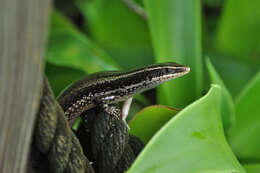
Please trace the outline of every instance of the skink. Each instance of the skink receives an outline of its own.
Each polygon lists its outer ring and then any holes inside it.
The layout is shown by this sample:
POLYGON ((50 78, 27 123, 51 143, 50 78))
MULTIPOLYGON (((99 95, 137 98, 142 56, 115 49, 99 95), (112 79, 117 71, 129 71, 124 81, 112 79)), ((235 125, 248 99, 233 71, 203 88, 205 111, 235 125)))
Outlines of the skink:
POLYGON ((76 82, 66 89, 61 95, 58 99, 59 102, 62 107, 69 122, 70 126, 72 126, 77 117, 81 115, 85 111, 96 106, 102 106, 106 107, 110 104, 116 103, 121 101, 125 101, 125 102, 122 108, 122 119, 125 120, 129 110, 132 99, 134 95, 147 90, 155 87, 169 80, 182 76, 186 74, 190 71, 190 68, 171 62, 166 63, 162 63, 143 67, 128 71, 112 71, 100 72, 92 74, 76 82))

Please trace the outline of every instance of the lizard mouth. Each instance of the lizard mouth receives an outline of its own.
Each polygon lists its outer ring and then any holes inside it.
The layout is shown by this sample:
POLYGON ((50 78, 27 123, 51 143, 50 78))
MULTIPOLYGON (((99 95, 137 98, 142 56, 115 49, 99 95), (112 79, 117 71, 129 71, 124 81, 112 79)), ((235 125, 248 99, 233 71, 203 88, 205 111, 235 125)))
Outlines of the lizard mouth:
POLYGON ((172 70, 175 71, 171 74, 167 75, 166 76, 172 79, 183 76, 184 75, 190 72, 190 67, 179 67, 172 70))

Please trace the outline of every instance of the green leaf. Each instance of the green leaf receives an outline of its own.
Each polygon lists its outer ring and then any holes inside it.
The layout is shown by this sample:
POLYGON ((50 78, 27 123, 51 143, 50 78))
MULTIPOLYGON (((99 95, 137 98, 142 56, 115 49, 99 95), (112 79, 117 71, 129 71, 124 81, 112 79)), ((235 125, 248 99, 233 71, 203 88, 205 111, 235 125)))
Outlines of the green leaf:
POLYGON ((247 172, 248 173, 259 173, 260 171, 260 164, 245 164, 247 165, 243 165, 247 172))
POLYGON ((239 171, 235 170, 207 170, 209 171, 204 171, 194 172, 197 173, 241 173, 239 171))
POLYGON ((229 139, 232 148, 238 157, 244 161, 260 160, 260 148, 259 150, 260 142, 259 136, 260 132, 260 108, 259 104, 260 92, 260 71, 254 78, 241 93, 241 94, 236 101, 235 107, 236 109, 236 123, 231 129, 229 139))
POLYGON ((66 67, 58 66, 48 63, 46 63, 45 68, 45 73, 48 78, 49 81, 52 89, 56 97, 57 96, 61 93, 62 89, 63 90, 69 85, 73 82, 77 80, 86 76, 85 72, 75 69, 66 67))
POLYGON ((166 173, 170 172, 185 173, 198 172, 202 173, 207 172, 236 172, 245 173, 245 171, 237 161, 225 139, 220 116, 220 102, 221 88, 217 85, 212 85, 210 91, 204 96, 181 111, 168 122, 149 142, 129 170, 128 173, 135 173, 139 172, 146 173, 166 173))
POLYGON ((260 9, 259 11, 260 1, 258 0, 252 0, 248 1, 242 0, 228 0, 225 4, 220 22, 219 23, 216 45, 219 51, 220 51, 234 55, 239 56, 248 60, 249 60, 249 56, 259 57, 260 49, 260 9))
POLYGON ((201 9, 199 0, 165 0, 161 1, 155 0, 145 0, 144 3, 147 10, 151 32, 153 45, 156 56, 156 61, 161 62, 174 61, 191 67, 191 72, 185 76, 169 82, 159 87, 158 94, 159 104, 168 105, 175 107, 182 108, 196 99, 201 96, 202 90, 202 71, 201 48, 201 9))
POLYGON ((223 4, 224 0, 202 0, 204 6, 205 5, 206 7, 213 8, 221 8, 219 7, 223 4))
POLYGON ((231 95, 225 86, 225 85, 220 77, 211 63, 209 58, 206 58, 206 64, 209 74, 210 80, 212 84, 217 84, 221 86, 222 87, 221 100, 221 112, 223 124, 226 133, 229 130, 230 126, 234 124, 235 120, 235 109, 233 100, 231 95))
POLYGON ((236 98, 241 91, 251 79, 258 71, 259 67, 257 64, 252 64, 245 61, 241 59, 236 59, 235 57, 231 57, 226 55, 213 53, 207 53, 210 57, 211 62, 219 73, 220 76, 222 77, 223 81, 233 97, 234 98, 236 98), (240 78, 234 76, 235 73, 240 78))
POLYGON ((136 115, 134 119, 130 121, 129 126, 130 124, 130 129, 129 133, 133 134, 133 135, 137 136, 146 144, 155 133, 168 121, 178 112, 176 109, 169 107, 160 105, 156 105, 154 106, 146 107, 136 115))
POLYGON ((76 3, 83 15, 87 26, 87 30, 91 35, 92 38, 103 48, 125 69, 129 69, 134 67, 139 66, 145 65, 153 63, 153 57, 151 44, 149 32, 148 27, 146 21, 136 14, 130 10, 128 8, 123 2, 122 0, 94 0, 90 1, 82 0, 76 0, 76 3))
POLYGON ((47 56, 46 54, 47 62, 55 65, 64 66, 79 69, 88 73, 91 73, 104 70, 114 70, 119 68, 114 61, 114 60, 109 57, 104 51, 99 48, 87 38, 84 34, 80 32, 59 12, 54 10, 52 13, 51 24, 51 29, 49 38, 48 43, 47 56))

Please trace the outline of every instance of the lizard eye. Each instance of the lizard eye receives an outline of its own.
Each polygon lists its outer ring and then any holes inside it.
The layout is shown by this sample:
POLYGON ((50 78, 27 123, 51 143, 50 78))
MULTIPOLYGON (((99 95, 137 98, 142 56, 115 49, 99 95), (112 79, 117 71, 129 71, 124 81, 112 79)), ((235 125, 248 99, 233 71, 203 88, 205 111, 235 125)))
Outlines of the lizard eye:
POLYGON ((171 74, 175 72, 175 70, 171 68, 167 68, 165 69, 166 73, 167 74, 171 74))

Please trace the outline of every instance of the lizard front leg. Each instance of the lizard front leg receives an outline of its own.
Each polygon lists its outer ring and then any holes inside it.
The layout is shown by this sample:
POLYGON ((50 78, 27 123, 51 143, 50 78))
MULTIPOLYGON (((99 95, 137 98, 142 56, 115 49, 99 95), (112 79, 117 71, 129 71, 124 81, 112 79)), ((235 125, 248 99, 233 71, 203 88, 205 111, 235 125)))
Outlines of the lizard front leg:
POLYGON ((126 121, 127 116, 129 112, 133 97, 132 99, 132 97, 128 99, 124 102, 124 103, 122 107, 122 112, 120 109, 117 105, 113 104, 103 104, 102 107, 109 115, 117 117, 119 119, 121 119, 128 128, 129 130, 129 127, 126 121))

